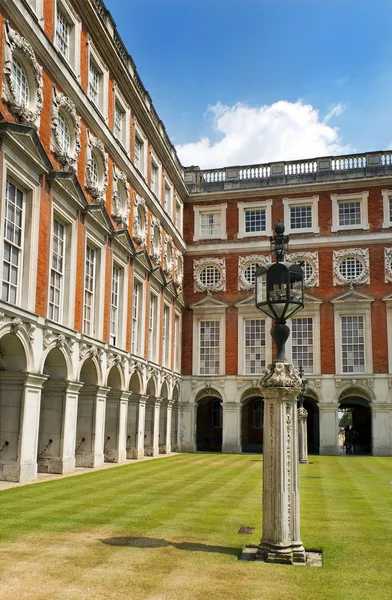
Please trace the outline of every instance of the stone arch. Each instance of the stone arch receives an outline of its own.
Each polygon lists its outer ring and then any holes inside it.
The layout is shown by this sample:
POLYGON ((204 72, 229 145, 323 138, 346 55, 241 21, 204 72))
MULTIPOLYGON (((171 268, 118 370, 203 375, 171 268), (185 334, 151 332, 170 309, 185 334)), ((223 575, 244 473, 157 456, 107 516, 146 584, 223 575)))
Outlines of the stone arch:
POLYGON ((147 383, 146 390, 146 394, 150 396, 157 396, 157 383, 155 377, 151 376, 147 383))
POLYGON ((94 357, 86 357, 79 365, 78 369, 79 369, 77 380, 86 383, 98 385, 102 385, 103 378, 102 369, 100 362, 94 357))
POLYGON ((172 396, 173 403, 174 402, 178 402, 179 400, 179 386, 177 385, 175 385, 173 389, 172 396))
POLYGON ((241 442, 242 452, 259 453, 263 452, 263 429, 264 403, 262 391, 260 387, 251 385, 242 393, 240 401, 241 403, 241 442))
POLYGON ((100 377, 100 371, 95 357, 87 357, 80 366, 79 381, 83 384, 79 392, 77 418, 75 452, 76 466, 83 467, 93 467, 102 462, 101 454, 102 450, 96 447, 99 435, 99 425, 102 421, 104 409, 104 405, 101 398, 98 400, 97 396, 99 387, 100 377))
POLYGON ((201 389, 194 399, 197 405, 196 432, 196 445, 198 451, 222 452, 223 417, 222 405, 223 401, 222 394, 213 387, 201 389))
POLYGON ((169 399, 169 391, 168 386, 166 382, 163 382, 161 389, 160 396, 164 399, 169 399))
POLYGON ((339 430, 339 439, 345 450, 341 451, 347 454, 372 454, 373 439, 372 428, 372 402, 374 399, 374 392, 364 384, 352 383, 340 390, 338 399, 339 411, 347 412, 351 413, 351 425, 349 434, 347 437, 344 431, 339 430))
POLYGON ((349 382, 348 384, 343 386, 337 390, 335 397, 335 401, 339 404, 343 400, 349 396, 353 396, 364 399, 371 405, 375 400, 375 396, 373 390, 365 384, 358 382, 353 383, 349 382))
POLYGON ((136 371, 134 371, 131 376, 129 382, 129 391, 140 394, 142 393, 142 380, 140 374, 136 371))
POLYGON ((43 354, 41 362, 41 367, 40 372, 48 375, 52 379, 59 379, 68 380, 72 379, 72 361, 70 353, 66 345, 59 347, 54 343, 49 345, 43 354))
POLYGON ((123 390, 125 387, 124 381, 124 377, 122 371, 118 365, 113 365, 110 369, 107 376, 107 387, 111 388, 115 390, 123 390))
POLYGON ((105 462, 118 463, 125 459, 125 445, 126 431, 121 432, 121 408, 122 392, 124 389, 124 379, 122 371, 118 365, 113 365, 108 372, 107 381, 107 386, 109 389, 106 399, 105 424, 104 443, 104 458, 105 462), (121 439, 123 435, 124 439, 121 439))
POLYGON ((0 336, 0 359, 5 366, 4 370, 11 371, 33 371, 34 357, 31 341, 27 333, 24 328, 19 328, 17 332, 13 330, 11 322, 1 329, 0 336), (6 337, 7 343, 4 342, 6 337), (23 359, 22 356, 22 348, 23 350, 23 359))
POLYGON ((204 386, 195 391, 193 399, 193 402, 197 404, 198 403, 205 397, 214 396, 218 397, 222 402, 225 400, 224 396, 221 391, 216 386, 212 385, 208 387, 204 386))

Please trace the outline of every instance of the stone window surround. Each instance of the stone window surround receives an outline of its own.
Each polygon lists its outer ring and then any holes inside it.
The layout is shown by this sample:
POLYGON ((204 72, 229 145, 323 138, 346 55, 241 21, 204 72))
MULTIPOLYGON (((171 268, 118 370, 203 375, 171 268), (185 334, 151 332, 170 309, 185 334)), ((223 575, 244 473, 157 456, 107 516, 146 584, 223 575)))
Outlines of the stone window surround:
POLYGON ((158 159, 154 151, 151 149, 150 156, 150 188, 154 194, 155 194, 159 201, 161 201, 162 189, 162 164, 158 159), (151 178, 151 170, 154 163, 158 171, 157 176, 158 181, 157 184, 157 188, 156 192, 152 187, 151 178))
POLYGON ((27 1, 33 11, 42 27, 43 23, 43 0, 27 0, 27 1))
POLYGON ((238 262, 238 290, 250 290, 255 288, 255 286, 250 284, 245 277, 245 269, 252 264, 257 263, 261 265, 265 265, 266 263, 271 262, 271 257, 262 255, 252 255, 244 257, 239 257, 238 262))
POLYGON ((207 291, 207 290, 216 292, 219 291, 225 291, 226 287, 226 276, 225 259, 211 258, 201 258, 203 259, 193 261, 194 281, 194 292, 200 292, 207 291), (201 280, 200 275, 203 269, 210 266, 217 268, 221 274, 221 278, 218 284, 213 286, 207 286, 203 284, 201 280))
MULTIPOLYGON (((3 160, 0 154, 0 172, 2 173, 0 201, 0 227, 3 234, 6 191, 6 185, 8 178, 24 191, 24 216, 25 224, 29 223, 29 227, 25 231, 22 250, 22 276, 21 285, 18 291, 19 300, 18 306, 31 312, 35 313, 36 287, 38 252, 39 214, 41 187, 39 176, 31 167, 22 160, 20 156, 15 156, 13 149, 8 152, 6 146, 3 142, 3 160), (30 248, 28 252, 23 252, 26 247, 30 248)), ((3 262, 4 240, 3 238, 0 244, 0 264, 2 269, 3 262)))
MULTIPOLYGON (((176 318, 178 318, 178 335, 176 339, 176 345, 174 345, 174 337, 173 338, 173 345, 172 349, 173 357, 173 370, 176 372, 180 372, 181 368, 181 352, 182 346, 181 342, 182 336, 182 323, 181 314, 178 310, 174 309, 174 329, 176 326, 176 318)), ((174 335, 176 335, 174 331, 174 335)))
MULTIPOLYGON (((152 344, 150 344, 150 338, 148 341, 148 360, 158 364, 159 359, 158 346, 158 342, 161 338, 160 332, 161 322, 161 294, 157 288, 150 284, 149 294, 148 317, 148 322, 149 324, 150 314, 151 297, 153 296, 156 300, 155 321, 154 326, 152 332, 152 344)), ((148 330, 149 332, 149 325, 148 330)))
MULTIPOLYGON (((76 282, 77 240, 78 236, 77 232, 78 228, 78 217, 77 210, 72 208, 67 202, 63 195, 54 192, 52 196, 52 215, 50 235, 50 243, 49 256, 52 256, 53 230, 53 226, 54 220, 58 220, 65 228, 65 262, 64 285, 63 302, 61 307, 62 317, 59 322, 62 326, 73 328, 74 322, 75 294, 71 292, 75 290, 76 282)), ((49 314, 49 297, 48 295, 46 314, 49 314)), ((49 263, 49 276, 50 278, 51 265, 49 263)))
MULTIPOLYGON (((219 321, 219 371, 218 375, 221 376, 225 374, 225 344, 226 334, 225 330, 226 326, 226 317, 225 315, 226 307, 213 307, 206 309, 193 309, 193 362, 192 374, 195 376, 200 376, 200 321, 219 321)), ((208 375, 202 376, 205 377, 209 377, 208 375)))
POLYGON ((183 256, 179 249, 174 245, 174 282, 177 287, 181 289, 183 284, 184 268, 184 261, 183 256))
POLYGON ((193 241, 196 241, 210 239, 227 239, 226 226, 226 215, 227 203, 221 203, 223 204, 209 205, 205 206, 201 205, 193 205, 194 217, 194 230, 193 241), (201 236, 200 231, 200 217, 201 213, 217 213, 219 212, 221 216, 221 229, 220 234, 206 235, 201 236))
MULTIPOLYGON (((307 303, 305 298, 305 308, 296 314, 293 318, 312 318, 313 322, 313 369, 312 373, 304 373, 306 374, 317 375, 321 374, 321 359, 320 336, 320 308, 321 302, 307 303)), ((286 354, 289 361, 291 363, 292 349, 292 336, 290 335, 286 345, 286 354)))
POLYGON ((333 250, 333 285, 336 286, 340 285, 357 284, 357 285, 370 283, 369 250, 370 249, 354 248, 348 248, 341 250, 333 250), (351 257, 357 258, 363 264, 363 270, 359 277, 352 279, 345 279, 341 274, 339 268, 342 261, 351 257))
POLYGON ((145 283, 146 277, 145 273, 141 270, 139 270, 137 265, 135 265, 133 273, 132 290, 132 298, 133 294, 134 284, 136 283, 140 285, 141 293, 141 301, 138 310, 137 328, 138 330, 138 344, 136 350, 140 352, 136 355, 141 357, 144 353, 145 337, 145 318, 142 317, 146 314, 146 294, 145 292, 146 288, 145 283))
POLYGON ((172 355, 173 346, 171 342, 171 337, 172 315, 172 308, 171 303, 163 299, 162 318, 162 352, 161 363, 164 368, 170 368, 172 355), (166 337, 163 336, 164 328, 164 318, 165 320, 164 311, 166 307, 169 311, 169 324, 168 322, 169 329, 166 333, 166 337), (167 355, 167 361, 166 359, 166 350, 168 350, 167 355))
POLYGON ((310 288, 319 286, 319 264, 318 251, 314 252, 297 252, 287 253, 286 258, 287 262, 297 262, 304 261, 310 263, 312 267, 313 271, 312 275, 306 283, 304 279, 304 287, 310 288))
POLYGON ((107 123, 108 115, 108 91, 109 73, 108 69, 103 61, 100 57, 98 52, 95 47, 89 36, 88 41, 88 71, 90 67, 90 62, 93 61, 96 66, 102 77, 102 87, 101 96, 98 100, 98 105, 93 102, 90 98, 88 93, 89 79, 89 75, 88 73, 87 90, 87 96, 100 113, 101 113, 107 123))
POLYGON ((115 81, 113 84, 114 99, 113 100, 113 136, 114 134, 114 129, 115 109, 116 103, 120 106, 124 114, 124 124, 122 135, 122 139, 115 138, 122 146, 129 155, 130 149, 130 108, 120 91, 120 89, 115 81))
POLYGON ((239 220, 239 229, 238 238, 250 237, 259 236, 268 236, 272 235, 271 215, 272 205, 273 200, 269 199, 267 200, 252 202, 238 202, 239 220), (245 232, 245 213, 246 209, 264 209, 266 217, 266 230, 263 232, 245 232))
POLYGON ((52 87, 52 104, 51 125, 53 134, 51 137, 51 150, 55 155, 57 159, 66 171, 76 171, 78 158, 80 153, 81 146, 80 139, 80 117, 77 115, 75 106, 72 101, 67 98, 64 94, 57 92, 55 86, 52 87), (60 112, 66 120, 69 129, 71 140, 70 148, 67 153, 62 150, 58 134, 58 117, 60 112))
POLYGON ((173 221, 175 226, 182 236, 183 230, 183 203, 177 193, 175 193, 174 196, 174 207, 175 213, 173 221))
MULTIPOLYGON (((344 301, 340 302, 331 301, 334 305, 334 320, 335 342, 335 366, 337 375, 347 375, 347 373, 343 373, 342 362, 342 347, 341 316, 364 316, 364 327, 365 341, 364 345, 365 351, 365 371, 357 374, 362 375, 373 372, 371 325, 371 304, 372 300, 367 300, 344 301)), ((355 375, 355 373, 351 373, 348 375, 355 375)))
POLYGON ((262 377, 259 375, 245 373, 245 342, 244 335, 245 325, 244 321, 247 319, 263 319, 265 322, 265 360, 266 366, 272 362, 272 338, 269 332, 272 326, 272 319, 263 314, 253 306, 238 306, 238 376, 253 378, 262 377))
POLYGON ((112 247, 112 273, 113 267, 118 268, 120 277, 119 286, 119 292, 118 296, 119 300, 118 305, 118 327, 116 347, 121 349, 126 350, 127 315, 128 299, 128 263, 127 258, 122 256, 112 247))
POLYGON ((56 47, 56 35, 57 13, 59 8, 65 17, 68 23, 71 27, 70 37, 69 60, 59 53, 62 57, 70 66, 75 73, 76 77, 80 77, 80 49, 82 24, 80 18, 73 8, 69 0, 58 0, 54 2, 54 26, 53 31, 54 38, 53 42, 56 47))
POLYGON ((392 222, 390 210, 390 200, 392 200, 392 190, 386 189, 381 192, 382 196, 383 206, 383 219, 382 228, 387 228, 392 227, 392 222))
POLYGON ((146 246, 148 226, 147 211, 145 200, 135 192, 134 197, 133 227, 132 236, 135 241, 139 246, 144 248, 146 246), (139 211, 143 216, 143 222, 141 222, 139 211))
MULTIPOLYGON (((95 301, 93 317, 93 333, 89 337, 96 339, 103 339, 103 320, 100 316, 104 314, 105 284, 106 247, 104 235, 99 235, 95 230, 93 225, 86 221, 85 226, 85 232, 84 249, 89 245, 96 250, 96 259, 97 261, 95 275, 95 282, 94 301, 95 301)), ((82 326, 84 319, 84 285, 83 288, 83 305, 82 326)), ((85 258, 84 256, 83 269, 85 269, 85 258)), ((84 282, 84 273, 83 280, 84 282)))
POLYGON ((165 233, 164 254, 164 264, 163 268, 164 272, 167 276, 171 278, 173 266, 174 258, 174 246, 173 242, 172 237, 165 233))
POLYGON ((164 180, 163 193, 163 195, 164 209, 167 213, 172 220, 173 210, 174 188, 174 186, 165 174, 164 180), (166 188, 171 190, 170 191, 170 196, 169 207, 165 207, 165 196, 166 188))
POLYGON ((39 125, 38 120, 42 110, 43 104, 43 98, 42 89, 43 85, 42 74, 42 68, 37 61, 32 47, 24 37, 10 27, 8 21, 4 22, 5 33, 4 56, 4 64, 2 94, 3 100, 8 104, 10 111, 18 116, 22 124, 32 126, 37 129, 39 125), (28 81, 29 91, 29 99, 27 107, 20 105, 15 94, 12 78, 12 63, 14 52, 25 70, 28 81))
POLYGON ((93 196, 94 200, 98 203, 104 204, 106 199, 105 196, 108 185, 108 155, 105 151, 103 143, 89 131, 87 131, 88 144, 87 145, 87 158, 85 174, 85 189, 93 196), (93 155, 95 159, 99 164, 97 165, 100 172, 100 177, 101 181, 97 184, 99 185, 94 187, 91 176, 91 168, 90 164, 93 155))
POLYGON ((142 162, 141 169, 135 165, 135 159, 133 162, 134 165, 145 178, 147 177, 147 169, 148 147, 148 140, 146 136, 135 119, 134 122, 134 139, 138 138, 143 144, 142 151, 142 156, 141 158, 142 162))
POLYGON ((319 198, 318 194, 313 196, 297 198, 282 198, 282 200, 284 211, 284 222, 287 228, 285 232, 287 234, 292 234, 313 233, 317 234, 320 232, 318 220, 318 206, 319 198), (291 228, 290 208, 296 206, 311 206, 312 222, 312 226, 304 228, 291 228))
POLYGON ((150 221, 150 256, 151 260, 155 265, 159 265, 161 260, 162 248, 162 230, 160 221, 158 218, 151 214, 150 221))
POLYGON ((369 230, 368 215, 368 203, 369 191, 363 191, 361 192, 346 194, 331 194, 332 210, 332 219, 331 232, 362 229, 363 230, 369 230), (339 202, 357 202, 360 201, 361 211, 361 224, 347 225, 339 225, 339 202))

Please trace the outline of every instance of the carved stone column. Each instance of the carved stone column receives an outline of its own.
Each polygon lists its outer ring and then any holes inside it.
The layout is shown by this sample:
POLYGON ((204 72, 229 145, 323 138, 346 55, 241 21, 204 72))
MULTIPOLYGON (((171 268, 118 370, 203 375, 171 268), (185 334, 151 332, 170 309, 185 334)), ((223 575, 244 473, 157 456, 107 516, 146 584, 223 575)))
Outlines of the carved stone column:
POLYGON ((269 367, 261 382, 263 388, 264 404, 263 484, 263 508, 262 537, 255 559, 275 563, 291 564, 306 562, 306 554, 300 538, 299 486, 298 467, 298 438, 297 399, 300 389, 301 381, 298 373, 290 363, 276 363, 269 367))
POLYGON ((298 413, 298 434, 299 456, 299 461, 302 465, 308 463, 308 451, 307 428, 307 420, 308 412, 303 407, 299 407, 297 411, 298 413))

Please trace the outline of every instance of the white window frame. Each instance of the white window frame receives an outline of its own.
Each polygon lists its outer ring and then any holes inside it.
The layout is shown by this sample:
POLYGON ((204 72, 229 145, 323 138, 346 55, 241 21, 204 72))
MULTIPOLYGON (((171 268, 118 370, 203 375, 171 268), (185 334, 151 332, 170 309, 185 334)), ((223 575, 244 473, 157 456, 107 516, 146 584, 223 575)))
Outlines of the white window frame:
POLYGON ((102 60, 90 39, 88 45, 88 67, 87 96, 93 105, 101 114, 106 121, 108 117, 108 90, 109 74, 108 69, 102 60), (92 61, 95 65, 102 78, 101 83, 102 88, 99 92, 98 102, 96 103, 91 99, 89 93, 90 71, 90 65, 92 61))
MULTIPOLYGON (((127 293, 128 287, 128 267, 126 259, 120 256, 117 252, 113 251, 112 262, 111 279, 110 294, 112 294, 112 282, 113 268, 118 269, 119 273, 118 307, 117 310, 117 330, 115 347, 123 349, 126 349, 127 314, 128 302, 128 297, 127 293)), ((110 336, 110 325, 109 328, 109 343, 113 345, 110 336)), ((110 296, 110 312, 111 310, 111 298, 110 296)), ((110 315, 110 324, 111 322, 111 313, 110 315)))
POLYGON ((272 339, 269 333, 272 325, 272 320, 268 317, 263 315, 252 306, 243 305, 245 306, 238 306, 238 350, 237 354, 238 358, 238 375, 255 379, 255 374, 247 374, 245 371, 245 321, 249 319, 265 319, 265 364, 267 365, 272 362, 272 339))
POLYGON ((83 306, 82 329, 83 334, 91 338, 98 339, 103 339, 103 332, 104 320, 102 316, 104 312, 105 284, 106 245, 104 240, 100 238, 89 224, 86 225, 84 252, 83 287, 83 306), (84 296, 85 290, 85 278, 86 256, 86 252, 87 244, 96 250, 95 282, 94 287, 94 302, 92 326, 92 331, 88 334, 84 333, 85 305, 85 300, 84 296))
POLYGON ((198 205, 193 207, 194 213, 194 230, 193 241, 196 241, 210 239, 227 239, 226 224, 226 214, 227 204, 223 202, 222 204, 205 206, 198 205), (201 235, 201 213, 220 213, 220 232, 216 234, 208 235, 201 235))
POLYGON ((164 209, 170 217, 172 220, 173 212, 173 207, 174 191, 173 184, 169 181, 167 177, 164 178, 163 195, 163 203, 164 209), (166 190, 170 191, 169 192, 169 198, 168 205, 167 207, 166 198, 166 190))
POLYGON ((303 233, 319 233, 318 212, 319 195, 315 195, 311 197, 295 198, 296 199, 288 198, 283 198, 282 200, 284 211, 284 222, 286 226, 286 230, 288 234, 303 233), (291 208, 300 206, 311 206, 311 215, 312 223, 311 227, 297 228, 291 228, 291 208))
POLYGON ((148 316, 148 360, 157 364, 159 359, 158 346, 159 335, 158 334, 159 330, 160 312, 160 294, 154 288, 150 287, 149 299, 148 316), (152 301, 153 297, 155 301, 155 306, 152 313, 151 311, 152 301))
POLYGON ((18 290, 18 306, 35 313, 38 252, 40 200, 41 190, 39 175, 17 155, 12 150, 9 154, 4 143, 3 151, 0 155, 0 230, 0 264, 2 270, 3 262, 4 240, 3 232, 5 213, 6 183, 8 179, 20 188, 24 193, 24 223, 21 271, 21 284, 18 290), (28 251, 24 252, 25 247, 28 251))
POLYGON ((141 129, 139 125, 135 121, 134 144, 134 153, 135 151, 135 142, 137 137, 142 144, 141 157, 141 162, 140 166, 136 165, 135 157, 133 163, 136 169, 145 177, 147 176, 148 141, 147 138, 141 129))
POLYGON ((162 365, 167 368, 170 368, 171 364, 171 333, 172 315, 171 306, 168 302, 164 301, 163 305, 162 324, 162 365), (168 314, 168 321, 166 324, 165 316, 165 311, 169 311, 166 314, 168 314))
MULTIPOLYGON (((297 318, 312 318, 313 322, 313 371, 308 375, 317 375, 321 374, 321 347, 320 342, 321 338, 320 325, 320 308, 322 301, 310 296, 305 296, 305 308, 294 316, 297 318)), ((290 363, 292 360, 292 336, 290 335, 286 345, 286 355, 290 363)), ((304 374, 308 374, 306 370, 304 374)))
MULTIPOLYGON (((26 193, 23 187, 17 184, 14 180, 7 178, 6 187, 6 193, 4 199, 4 211, 1 227, 2 233, 6 229, 5 224, 5 218, 13 227, 17 227, 15 220, 11 220, 7 218, 8 210, 6 210, 8 203, 8 199, 7 188, 9 184, 15 188, 16 196, 19 191, 22 195, 20 212, 21 214, 20 235, 20 245, 17 245, 14 240, 9 240, 3 234, 1 241, 3 256, 1 264, 1 283, 0 300, 13 305, 21 305, 22 297, 22 289, 24 273, 25 241, 25 235, 27 223, 26 220, 26 212, 27 206, 26 197, 26 193), (12 284, 12 266, 15 266, 11 258, 9 263, 10 269, 10 277, 7 281, 9 288, 13 288, 15 292, 15 298, 11 298, 3 299, 2 295, 3 291, 2 287, 5 280, 3 279, 4 265, 4 248, 5 244, 10 244, 10 252, 17 248, 18 255, 16 284, 12 284)), ((17 208, 16 204, 13 205, 17 208)))
POLYGON ((132 303, 131 326, 131 354, 138 356, 144 356, 145 325, 145 321, 144 317, 145 313, 145 291, 144 278, 134 273, 132 285, 132 303), (138 301, 136 320, 133 319, 134 299, 134 293, 135 285, 139 285, 140 293, 138 301), (136 343, 134 333, 135 329, 137 333, 136 343), (136 322, 136 328, 133 327, 136 322))
POLYGON ((151 152, 150 157, 150 187, 151 191, 155 194, 159 201, 161 201, 162 189, 162 165, 156 156, 154 152, 151 152), (157 177, 156 186, 153 186, 152 179, 152 170, 154 164, 157 170, 157 177))
POLYGON ((183 204, 177 194, 175 194, 174 203, 174 208, 175 212, 174 219, 174 224, 177 230, 182 234, 183 232, 183 204))
POLYGON ((268 236, 272 235, 271 216, 272 204, 272 200, 268 199, 261 202, 238 202, 239 220, 239 229, 238 238, 242 238, 260 236, 268 236), (246 232, 245 227, 246 223, 245 214, 248 209, 255 210, 261 209, 265 211, 266 223, 266 227, 265 231, 259 232, 246 232))
POLYGON ((27 0, 28 3, 41 25, 43 25, 43 0, 27 0))
POLYGON ((120 91, 115 81, 113 88, 114 93, 113 106, 113 134, 116 140, 120 143, 128 154, 130 150, 130 122, 131 118, 130 113, 130 108, 120 91), (123 130, 120 138, 115 137, 115 125, 116 103, 120 106, 124 115, 123 130))
POLYGON ((181 344, 182 326, 181 313, 175 311, 174 316, 174 329, 173 350, 172 348, 173 354, 173 369, 176 373, 181 371, 181 354, 182 342, 181 344), (178 328, 176 327, 178 322, 178 328))
POLYGON ((342 348, 341 319, 342 316, 364 316, 364 334, 365 366, 363 371, 357 373, 359 375, 373 374, 372 344, 371 329, 371 301, 352 302, 348 301, 334 304, 335 351, 335 356, 336 374, 343 375, 347 375, 352 377, 355 373, 344 373, 342 363, 342 348))
POLYGON ((200 376, 200 325, 201 321, 219 321, 219 341, 220 345, 219 350, 219 373, 216 375, 211 375, 211 377, 217 376, 221 376, 225 374, 225 363, 226 327, 226 317, 225 313, 218 309, 209 308, 208 310, 201 313, 197 313, 194 310, 193 325, 193 375, 200 376))
POLYGON ((60 10, 64 16, 70 27, 69 52, 67 58, 58 50, 59 53, 70 66, 77 77, 80 77, 80 57, 81 35, 81 31, 82 27, 81 20, 73 8, 69 0, 57 0, 54 4, 54 25, 53 34, 54 38, 53 41, 56 48, 57 19, 58 11, 60 10))
POLYGON ((369 192, 367 191, 360 192, 351 194, 331 194, 332 210, 332 221, 331 232, 354 230, 369 230, 368 215, 368 202, 369 192), (352 225, 339 225, 339 203, 349 202, 359 202, 361 209, 361 223, 352 225))
POLYGON ((382 196, 383 206, 383 219, 382 228, 388 228, 392 227, 392 212, 390 209, 390 201, 392 204, 392 190, 385 189, 381 191, 382 196))

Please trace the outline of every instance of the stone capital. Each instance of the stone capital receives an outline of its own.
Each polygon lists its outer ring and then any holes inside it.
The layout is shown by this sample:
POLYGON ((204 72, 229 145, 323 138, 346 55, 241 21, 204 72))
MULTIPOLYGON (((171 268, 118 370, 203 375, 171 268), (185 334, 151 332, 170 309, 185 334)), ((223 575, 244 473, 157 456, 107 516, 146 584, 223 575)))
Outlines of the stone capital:
POLYGON ((297 396, 299 393, 302 382, 299 372, 291 363, 276 362, 269 365, 267 369, 264 370, 263 376, 260 382, 261 387, 265 388, 268 387, 273 387, 294 388, 298 389, 297 396))

